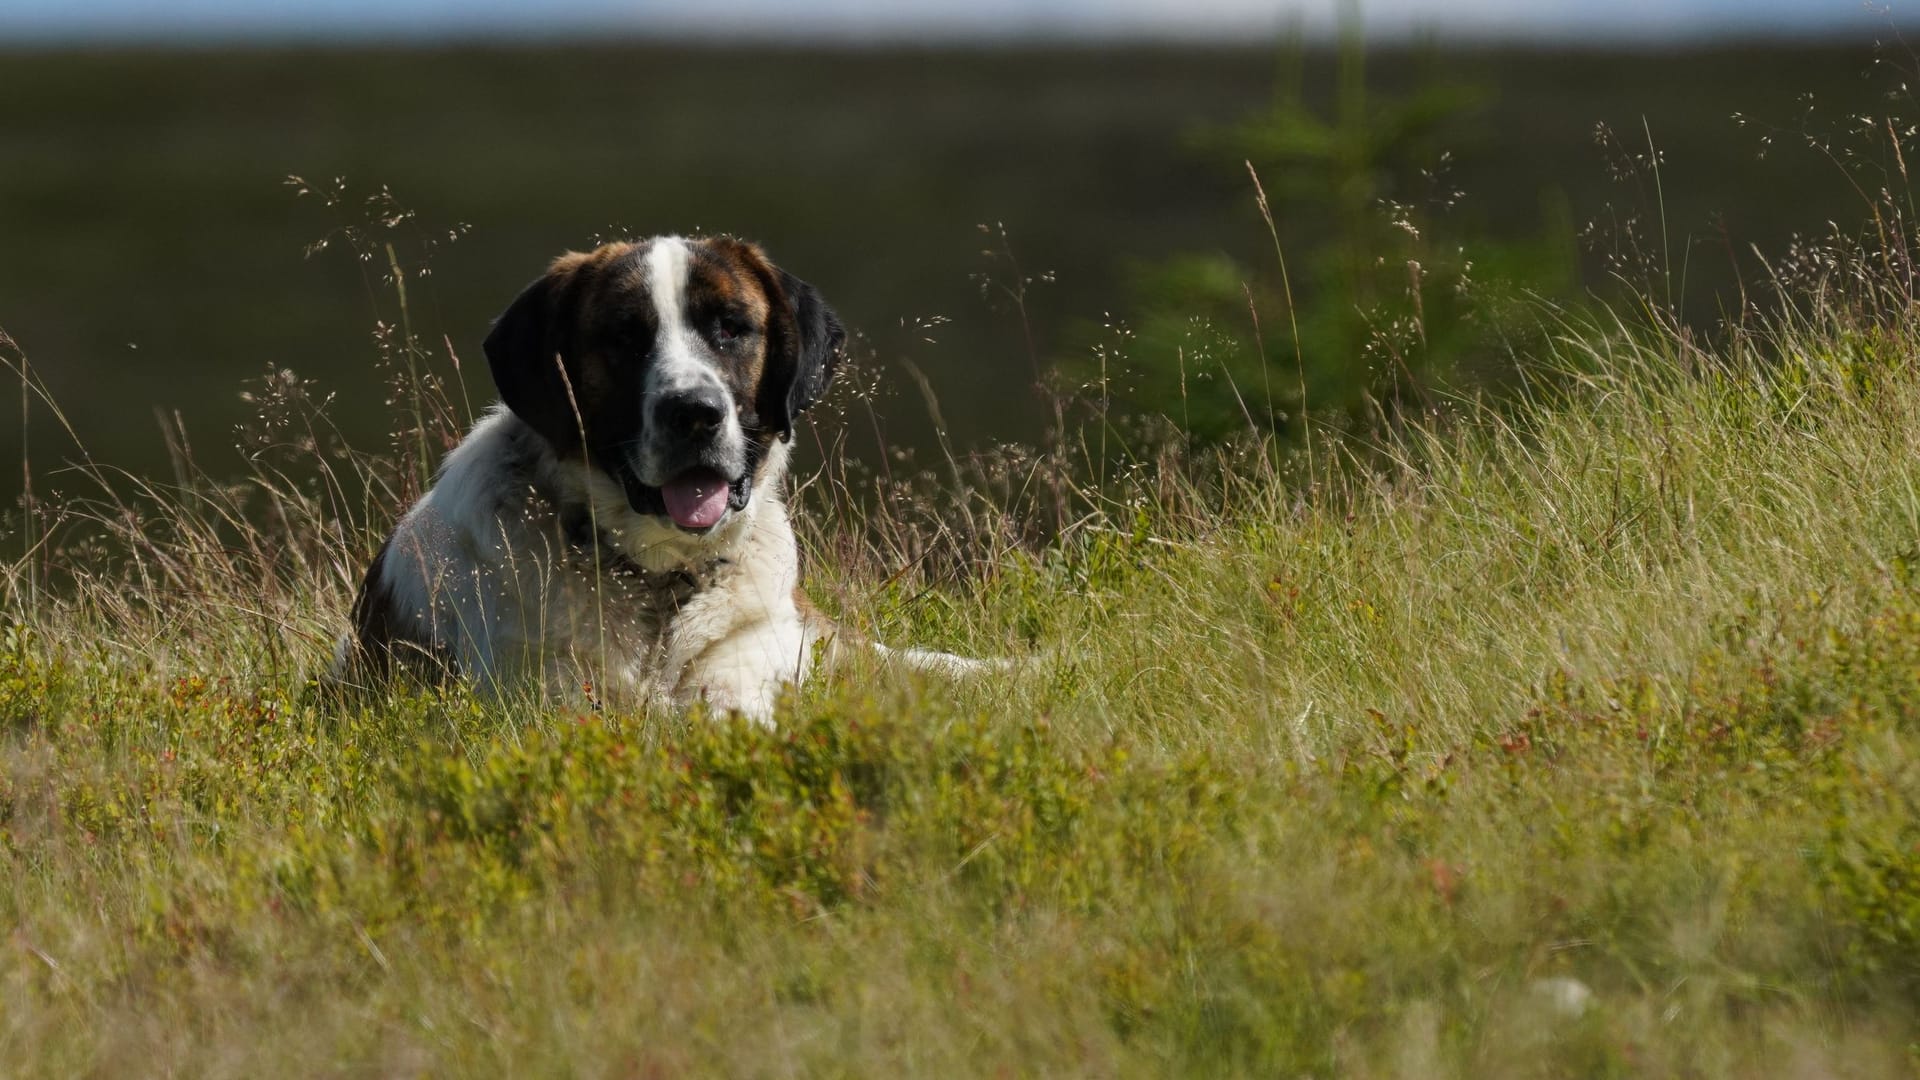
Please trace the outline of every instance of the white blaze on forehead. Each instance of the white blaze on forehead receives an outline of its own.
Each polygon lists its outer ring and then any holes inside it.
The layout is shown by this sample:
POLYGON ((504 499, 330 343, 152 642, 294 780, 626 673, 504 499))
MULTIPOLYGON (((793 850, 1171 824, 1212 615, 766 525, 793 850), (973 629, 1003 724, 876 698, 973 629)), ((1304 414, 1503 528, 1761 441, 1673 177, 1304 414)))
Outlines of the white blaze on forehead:
MULTIPOLYGON (((716 390, 726 405, 726 416, 714 446, 727 461, 726 470, 730 477, 745 467, 745 440, 735 411, 733 397, 719 371, 705 357, 707 346, 686 318, 686 291, 694 260, 689 241, 680 236, 655 237, 644 255, 644 277, 657 319, 656 355, 643 383, 649 414, 662 397, 704 389, 716 390)), ((638 466, 643 481, 657 485, 663 481, 664 441, 678 436, 649 421, 648 434, 638 454, 638 466)))
POLYGON ((703 387, 716 388, 731 406, 732 399, 720 371, 704 357, 706 346, 696 328, 687 324, 686 294, 694 257, 689 242, 680 236, 667 236, 654 239, 645 254, 644 275, 657 320, 657 356, 644 386, 649 397, 665 393, 685 392, 703 387))
POLYGON ((645 271, 648 288, 662 329, 672 326, 683 328, 682 310, 691 254, 684 239, 676 236, 662 236, 654 239, 649 246, 645 258, 645 271))
POLYGON ((681 237, 659 237, 652 242, 644 260, 648 290, 654 305, 658 328, 656 363, 647 380, 649 393, 669 392, 692 389, 704 383, 721 383, 717 373, 697 356, 695 339, 685 319, 686 287, 692 261, 688 243, 681 237))

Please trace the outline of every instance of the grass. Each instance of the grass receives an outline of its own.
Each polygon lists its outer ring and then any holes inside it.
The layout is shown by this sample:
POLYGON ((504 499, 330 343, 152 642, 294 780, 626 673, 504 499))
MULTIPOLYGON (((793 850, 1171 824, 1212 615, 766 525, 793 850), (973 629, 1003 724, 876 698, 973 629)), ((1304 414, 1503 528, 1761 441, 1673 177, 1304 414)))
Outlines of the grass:
MULTIPOLYGON (((311 424, 274 427, 286 454, 352 462, 371 489, 282 481, 265 450, 249 483, 136 488, 107 476, 98 500, 39 511, 41 546, 9 571, 0 667, 0 1058, 21 1075, 356 1073, 1348 1075, 1910 1075, 1920 1063, 1920 336, 1896 309, 1812 292, 1796 313, 1705 353, 1681 334, 1625 326, 1565 328, 1528 404, 1316 452, 1317 465, 1257 444, 1207 453, 1171 443, 1069 493, 1077 522, 1043 545, 1018 544, 1021 479, 1061 475, 1048 463, 1009 458, 960 497, 923 483, 859 505, 828 484, 809 490, 810 587, 824 603, 889 640, 1028 657, 1016 674, 956 686, 855 669, 809 683, 770 730, 702 714, 627 714, 406 694, 342 712, 307 694, 382 515, 406 493, 405 469, 333 454, 311 424)), ((300 387, 289 383, 266 411, 300 416, 300 387)))

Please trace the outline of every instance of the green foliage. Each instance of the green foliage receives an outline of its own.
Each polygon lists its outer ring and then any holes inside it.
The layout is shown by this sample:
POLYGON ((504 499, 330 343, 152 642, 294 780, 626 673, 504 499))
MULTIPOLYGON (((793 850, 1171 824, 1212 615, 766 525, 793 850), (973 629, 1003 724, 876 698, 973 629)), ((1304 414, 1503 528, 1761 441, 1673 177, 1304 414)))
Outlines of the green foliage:
MULTIPOLYGON (((1188 799, 1178 780, 1143 775, 1117 747, 1088 758, 1058 744, 1045 723, 1008 726, 843 697, 796 716, 774 731, 725 717, 697 716, 647 747, 643 730, 591 717, 471 763, 460 757, 428 757, 400 780, 405 802, 386 836, 404 855, 395 865, 439 867, 480 860, 485 880, 512 880, 511 894, 523 896, 587 867, 631 889, 694 889, 762 904, 779 901, 804 914, 883 897, 924 863, 954 866, 954 882, 977 889, 983 904, 1081 903, 1126 869, 1086 857, 1095 806, 1108 804, 1116 787, 1132 797, 1188 799)), ((1130 836, 1111 845, 1135 858, 1165 859, 1179 847, 1154 836, 1139 851, 1130 836)))
POLYGON ((1131 320, 1124 338, 1096 345, 1097 358, 1133 407, 1164 415, 1201 440, 1216 440, 1248 429, 1299 434, 1301 414, 1310 409, 1344 426, 1433 408, 1440 393, 1501 389, 1513 378, 1512 351, 1539 335, 1534 303, 1572 300, 1575 275, 1571 221, 1550 203, 1537 238, 1497 241, 1460 220, 1446 139, 1462 139, 1487 96, 1417 58, 1412 91, 1398 96, 1371 87, 1356 11, 1349 11, 1328 104, 1319 107, 1305 94, 1303 55, 1297 44, 1286 58, 1271 106, 1195 140, 1227 171, 1248 171, 1274 258, 1249 266, 1216 251, 1135 266, 1130 280, 1131 320))

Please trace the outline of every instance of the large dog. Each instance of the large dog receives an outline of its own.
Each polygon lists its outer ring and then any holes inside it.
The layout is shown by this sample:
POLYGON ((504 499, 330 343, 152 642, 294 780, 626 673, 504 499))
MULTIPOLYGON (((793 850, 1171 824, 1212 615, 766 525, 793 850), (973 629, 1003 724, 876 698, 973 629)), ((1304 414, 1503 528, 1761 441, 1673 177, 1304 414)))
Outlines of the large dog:
MULTIPOLYGON (((806 677, 817 645, 837 632, 798 592, 798 553, 782 492, 794 424, 833 380, 846 337, 836 315, 813 287, 773 265, 758 247, 736 239, 663 237, 561 256, 498 317, 483 347, 502 399, 448 456, 433 487, 404 515, 367 572, 335 664, 334 679, 349 684, 381 679, 399 668, 464 677, 488 691, 528 682, 554 691, 591 684, 597 698, 684 705, 699 700, 768 721, 782 687, 806 677)), ((962 672, 979 663, 937 652, 892 652, 919 667, 962 672)))

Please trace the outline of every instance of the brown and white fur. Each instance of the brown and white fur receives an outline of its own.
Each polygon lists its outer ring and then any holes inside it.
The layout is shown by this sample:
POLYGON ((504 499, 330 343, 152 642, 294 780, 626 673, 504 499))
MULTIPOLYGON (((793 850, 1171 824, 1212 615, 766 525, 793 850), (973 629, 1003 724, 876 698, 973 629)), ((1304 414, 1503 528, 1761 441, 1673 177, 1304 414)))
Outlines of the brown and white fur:
MULTIPOLYGON (((596 699, 686 705, 698 700, 769 722, 782 687, 806 678, 817 646, 838 633, 798 592, 798 553, 782 492, 794 423, 831 383, 845 340, 839 320, 813 287, 774 266, 757 246, 733 239, 665 236, 561 256, 498 317, 484 347, 503 402, 486 414, 444 462, 435 484, 402 518, 367 572, 331 677, 347 686, 378 681, 398 668, 467 678, 487 692, 528 685, 565 693, 590 685, 596 699)), ((939 652, 880 649, 916 667, 961 674, 981 663, 939 652)))

